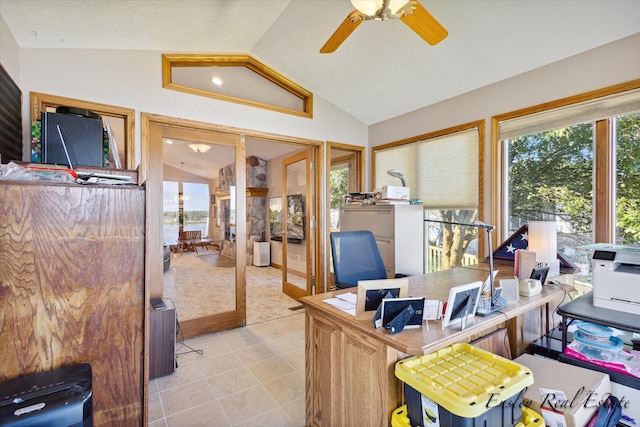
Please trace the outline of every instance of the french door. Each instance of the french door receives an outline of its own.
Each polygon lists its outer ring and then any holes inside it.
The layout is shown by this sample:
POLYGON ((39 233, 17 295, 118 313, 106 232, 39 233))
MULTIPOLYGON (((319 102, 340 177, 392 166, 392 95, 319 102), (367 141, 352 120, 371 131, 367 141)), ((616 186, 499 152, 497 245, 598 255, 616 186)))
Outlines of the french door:
POLYGON ((313 151, 309 149, 304 149, 299 152, 283 159, 282 168, 282 198, 283 204, 282 213, 283 235, 282 241, 283 255, 283 263, 282 270, 283 284, 282 288, 284 293, 295 299, 312 294, 315 261, 314 236, 315 230, 313 213, 315 210, 313 192, 314 176, 312 168, 313 160, 313 151))

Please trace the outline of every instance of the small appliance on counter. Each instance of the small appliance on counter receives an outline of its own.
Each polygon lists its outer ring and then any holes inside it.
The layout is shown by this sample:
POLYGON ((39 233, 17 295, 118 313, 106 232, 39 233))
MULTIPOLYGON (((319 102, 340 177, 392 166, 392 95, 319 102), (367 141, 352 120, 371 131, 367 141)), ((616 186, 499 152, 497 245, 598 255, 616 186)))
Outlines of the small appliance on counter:
POLYGON ((640 246, 635 246, 612 244, 595 244, 581 247, 587 249, 594 249, 592 270, 593 278, 593 305, 600 307, 636 314, 640 311, 640 246))

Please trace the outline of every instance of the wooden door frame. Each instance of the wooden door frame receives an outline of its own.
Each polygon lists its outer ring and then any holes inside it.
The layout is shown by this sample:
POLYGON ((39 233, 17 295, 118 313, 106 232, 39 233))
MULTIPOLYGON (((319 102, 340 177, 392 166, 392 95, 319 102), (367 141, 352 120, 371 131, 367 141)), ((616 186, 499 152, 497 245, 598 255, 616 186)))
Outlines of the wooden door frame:
MULTIPOLYGON (((235 148, 235 164, 237 176, 242 177, 246 176, 246 166, 244 146, 239 135, 224 130, 207 124, 169 117, 142 113, 142 159, 141 166, 143 179, 147 188, 147 213, 162 212, 163 154, 163 138, 184 139, 198 142, 229 146, 235 148)), ((237 222, 236 256, 236 274, 235 293, 236 305, 234 310, 201 318, 182 321, 180 325, 183 336, 187 338, 244 326, 246 317, 246 285, 245 281, 246 253, 244 249, 246 245, 246 183, 243 177, 236 185, 237 197, 236 212, 237 222)), ((146 274, 147 286, 150 290, 150 297, 162 297, 164 277, 161 252, 163 247, 162 230, 162 215, 147 215, 146 274)))
MULTIPOLYGON (((230 145, 236 147, 236 176, 244 178, 237 181, 236 187, 237 195, 236 214, 237 220, 236 269, 236 297, 239 302, 235 311, 220 314, 201 319, 194 319, 193 323, 181 322, 182 331, 185 338, 233 328, 245 325, 246 313, 246 225, 246 158, 245 138, 269 140, 273 142, 294 144, 308 147, 314 150, 317 165, 324 157, 323 142, 261 132, 141 112, 141 149, 140 182, 144 182, 147 187, 147 212, 162 212, 162 138, 168 136, 178 139, 197 139, 203 142, 212 142, 212 136, 216 136, 215 144, 230 145)), ((163 293, 163 272, 162 251, 163 247, 161 215, 148 215, 146 227, 145 262, 145 280, 150 297, 161 297, 163 293)), ((323 168, 316 168, 314 211, 311 213, 313 222, 317 217, 320 189, 320 178, 323 168)), ((318 253, 319 229, 316 225, 312 230, 316 253, 318 253)), ((316 256, 314 270, 316 274, 320 271, 318 267, 318 256, 316 256)))

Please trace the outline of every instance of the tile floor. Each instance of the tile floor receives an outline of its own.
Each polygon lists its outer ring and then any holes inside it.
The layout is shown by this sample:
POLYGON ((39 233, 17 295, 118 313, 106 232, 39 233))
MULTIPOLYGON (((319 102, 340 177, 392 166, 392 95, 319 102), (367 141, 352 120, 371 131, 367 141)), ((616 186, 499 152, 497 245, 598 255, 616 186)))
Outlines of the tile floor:
POLYGON ((227 426, 265 426, 284 427, 304 426, 305 403, 304 364, 304 311, 293 315, 232 330, 189 339, 184 343, 203 354, 192 353, 188 347, 178 345, 178 367, 173 374, 151 380, 149 386, 149 427, 227 426))

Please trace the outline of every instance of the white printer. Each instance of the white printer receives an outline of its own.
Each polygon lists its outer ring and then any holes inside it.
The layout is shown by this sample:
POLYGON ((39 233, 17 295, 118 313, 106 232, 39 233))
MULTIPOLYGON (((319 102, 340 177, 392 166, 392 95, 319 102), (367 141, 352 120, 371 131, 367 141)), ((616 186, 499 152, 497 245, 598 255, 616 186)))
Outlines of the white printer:
POLYGON ((640 313, 640 246, 605 244, 597 244, 588 246, 589 249, 594 249, 592 274, 593 282, 593 302, 594 306, 636 314, 640 313))

